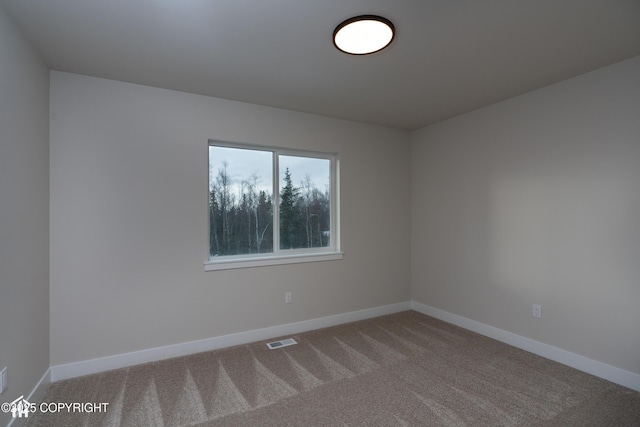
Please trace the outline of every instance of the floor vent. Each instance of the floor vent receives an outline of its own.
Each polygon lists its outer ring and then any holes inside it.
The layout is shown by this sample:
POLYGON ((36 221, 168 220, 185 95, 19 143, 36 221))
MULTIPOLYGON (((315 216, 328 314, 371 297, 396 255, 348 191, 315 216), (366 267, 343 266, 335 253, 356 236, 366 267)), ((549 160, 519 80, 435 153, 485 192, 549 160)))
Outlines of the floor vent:
POLYGON ((288 338, 288 339, 267 343, 267 345, 270 349, 274 349, 293 345, 297 344, 297 342, 292 338, 288 338))

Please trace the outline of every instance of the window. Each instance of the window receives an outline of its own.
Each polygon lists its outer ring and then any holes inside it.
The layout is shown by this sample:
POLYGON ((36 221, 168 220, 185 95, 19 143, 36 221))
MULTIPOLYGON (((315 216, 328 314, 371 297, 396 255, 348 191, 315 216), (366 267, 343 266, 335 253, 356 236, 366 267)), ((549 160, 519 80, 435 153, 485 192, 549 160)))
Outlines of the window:
POLYGON ((337 160, 336 155, 211 141, 209 145, 209 261, 205 263, 205 270, 211 270, 337 259, 342 258, 339 247, 337 196, 337 160))

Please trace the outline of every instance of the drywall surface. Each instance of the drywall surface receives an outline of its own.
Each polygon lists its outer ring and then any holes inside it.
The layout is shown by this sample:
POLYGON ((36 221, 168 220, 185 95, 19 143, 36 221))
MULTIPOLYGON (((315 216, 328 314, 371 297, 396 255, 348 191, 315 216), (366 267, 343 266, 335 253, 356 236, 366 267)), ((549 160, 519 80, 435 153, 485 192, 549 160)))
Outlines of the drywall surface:
MULTIPOLYGON (((0 368, 8 367, 8 388, 0 397, 0 402, 10 402, 22 395, 27 396, 49 367, 49 158, 48 135, 49 72, 44 64, 0 8, 0 368)), ((11 420, 11 415, 0 411, 0 425, 5 425, 11 420)))
POLYGON ((51 366, 234 333, 407 301, 410 295, 409 270, 409 134, 401 131, 237 102, 52 71, 51 94, 51 366), (337 153, 340 160, 341 249, 345 252, 343 260, 207 272, 202 267, 208 256, 208 139, 337 153), (293 304, 284 304, 285 291, 293 292, 293 304))
POLYGON ((412 300, 558 347, 636 373, 640 373, 640 132, 640 56, 419 130, 412 135, 412 300), (542 305, 542 318, 532 318, 532 303, 542 305))

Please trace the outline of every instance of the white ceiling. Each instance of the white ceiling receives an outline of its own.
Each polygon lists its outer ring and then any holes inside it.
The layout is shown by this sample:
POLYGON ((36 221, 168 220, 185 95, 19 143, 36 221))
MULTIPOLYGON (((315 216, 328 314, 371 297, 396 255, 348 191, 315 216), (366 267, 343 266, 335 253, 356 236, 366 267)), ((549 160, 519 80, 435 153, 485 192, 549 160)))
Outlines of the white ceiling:
POLYGON ((52 69, 254 103, 405 129, 414 129, 640 54, 640 0, 131 0, 0 0, 0 5, 24 33, 52 69), (389 49, 370 56, 350 56, 338 51, 332 44, 333 29, 343 20, 360 14, 377 14, 392 20, 398 33, 389 49))

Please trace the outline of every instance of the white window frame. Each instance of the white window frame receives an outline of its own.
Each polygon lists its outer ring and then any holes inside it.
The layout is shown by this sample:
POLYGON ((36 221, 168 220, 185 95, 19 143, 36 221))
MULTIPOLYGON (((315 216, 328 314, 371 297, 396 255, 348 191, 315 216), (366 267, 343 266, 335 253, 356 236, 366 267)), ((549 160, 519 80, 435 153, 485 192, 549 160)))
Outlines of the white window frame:
MULTIPOLYGON (((327 153, 242 143, 238 143, 215 140, 208 140, 207 149, 212 146, 262 151, 267 151, 273 154, 272 176, 273 190, 273 252, 257 254, 231 255, 209 258, 204 264, 205 271, 211 271, 311 262, 338 260, 343 259, 344 254, 340 251, 339 163, 338 155, 334 153, 327 153), (280 221, 279 216, 280 188, 279 155, 326 159, 330 161, 330 233, 330 245, 325 247, 293 249, 280 249, 280 221)), ((207 217, 207 235, 209 235, 209 227, 210 221, 208 212, 207 217)), ((210 242, 208 242, 207 253, 209 253, 210 242)), ((207 154, 207 164, 209 164, 209 158, 207 154)))

